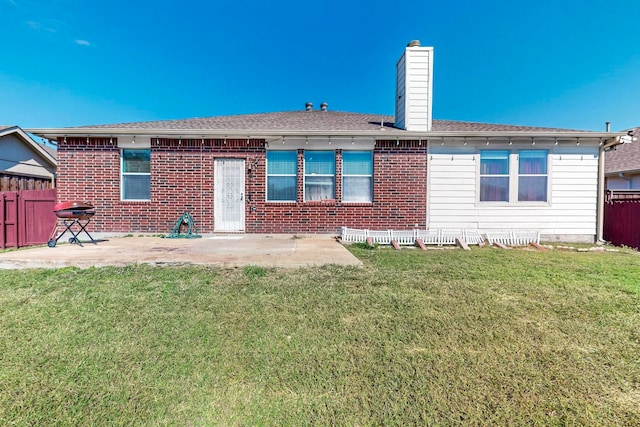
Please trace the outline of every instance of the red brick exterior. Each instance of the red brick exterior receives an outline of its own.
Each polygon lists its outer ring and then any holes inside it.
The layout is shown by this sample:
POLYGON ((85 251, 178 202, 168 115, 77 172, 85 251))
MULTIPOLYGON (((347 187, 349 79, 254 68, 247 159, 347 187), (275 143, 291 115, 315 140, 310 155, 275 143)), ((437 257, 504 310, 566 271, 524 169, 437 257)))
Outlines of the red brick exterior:
POLYGON ((152 139, 151 152, 151 202, 129 202, 120 200, 120 152, 116 138, 61 138, 58 142, 58 201, 79 200, 94 202, 97 212, 91 224, 91 230, 101 232, 154 233, 169 233, 183 212, 188 211, 194 217, 199 233, 211 233, 215 231, 214 216, 214 159, 223 157, 244 159, 246 167, 245 182, 246 208, 245 233, 337 233, 342 226, 375 229, 406 229, 425 226, 427 165, 426 143, 415 141, 376 141, 373 159, 373 203, 341 203, 342 152, 336 149, 336 199, 322 202, 304 202, 303 166, 304 150, 298 150, 298 201, 286 203, 266 201, 266 144, 264 140, 172 139, 152 139))

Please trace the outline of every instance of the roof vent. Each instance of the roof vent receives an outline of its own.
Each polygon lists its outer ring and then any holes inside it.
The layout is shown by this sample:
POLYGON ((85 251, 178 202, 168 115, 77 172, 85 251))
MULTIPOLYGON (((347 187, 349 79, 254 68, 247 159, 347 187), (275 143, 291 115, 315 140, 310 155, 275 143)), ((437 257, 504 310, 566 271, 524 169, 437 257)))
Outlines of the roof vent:
POLYGON ((311 102, 307 102, 305 105, 306 111, 311 111, 313 107, 313 103, 311 102))
POLYGON ((328 107, 328 104, 326 102, 322 102, 320 106, 321 110, 323 111, 327 111, 328 107))
POLYGON ((420 40, 412 40, 414 41, 410 41, 407 45, 407 47, 421 47, 420 40))

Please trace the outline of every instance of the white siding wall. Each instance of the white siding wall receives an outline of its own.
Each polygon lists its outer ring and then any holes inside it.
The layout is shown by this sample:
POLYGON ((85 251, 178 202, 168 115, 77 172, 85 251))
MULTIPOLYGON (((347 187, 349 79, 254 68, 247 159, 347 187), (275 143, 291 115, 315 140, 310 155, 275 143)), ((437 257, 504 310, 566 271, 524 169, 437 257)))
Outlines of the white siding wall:
MULTIPOLYGON (((428 163, 428 228, 458 229, 462 228, 477 229, 481 232, 510 229, 537 230, 544 235, 582 235, 587 237, 596 236, 598 147, 541 147, 537 145, 535 149, 549 149, 549 203, 530 203, 490 204, 478 202, 479 147, 430 147, 428 163)), ((500 149, 519 149, 505 146, 500 149)))

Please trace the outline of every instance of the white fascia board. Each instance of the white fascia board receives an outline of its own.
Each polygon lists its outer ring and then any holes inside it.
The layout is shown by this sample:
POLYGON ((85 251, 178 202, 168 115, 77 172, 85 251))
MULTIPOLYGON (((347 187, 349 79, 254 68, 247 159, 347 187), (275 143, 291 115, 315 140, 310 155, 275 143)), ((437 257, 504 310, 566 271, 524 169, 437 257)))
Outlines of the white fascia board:
POLYGON ((232 130, 182 129, 144 129, 122 128, 113 129, 97 128, 33 128, 25 131, 45 138, 52 139, 63 137, 89 136, 94 137, 144 136, 152 138, 181 137, 185 139, 211 138, 268 139, 286 136, 309 137, 351 136, 372 137, 376 139, 420 139, 424 140, 450 138, 522 138, 575 139, 580 138, 610 140, 623 137, 627 134, 623 132, 562 131, 433 131, 427 132, 385 128, 378 130, 308 130, 294 130, 266 131, 243 129, 232 130))

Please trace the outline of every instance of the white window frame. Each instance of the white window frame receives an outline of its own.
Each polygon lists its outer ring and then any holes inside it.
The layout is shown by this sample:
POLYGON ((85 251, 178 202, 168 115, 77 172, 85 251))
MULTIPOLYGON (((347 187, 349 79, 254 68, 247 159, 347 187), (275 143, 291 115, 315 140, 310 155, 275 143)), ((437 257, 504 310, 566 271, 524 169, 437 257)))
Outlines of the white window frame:
POLYGON ((478 185, 477 198, 479 203, 486 204, 507 204, 511 199, 511 191, 513 190, 512 177, 513 153, 510 150, 500 149, 494 150, 480 150, 479 154, 478 171, 478 185), (507 200, 481 200, 482 188, 482 178, 507 178, 507 200), (506 161, 507 159, 507 174, 482 174, 482 156, 484 152, 505 153, 507 154, 506 161))
POLYGON ((349 203, 373 203, 373 151, 367 150, 344 150, 342 153, 342 202, 349 203), (371 166, 371 174, 349 174, 345 173, 345 155, 349 153, 368 153, 371 166), (351 178, 349 177, 358 178, 369 178, 370 184, 370 190, 368 196, 366 200, 351 200, 345 197, 345 189, 347 186, 345 182, 345 178, 351 178))
POLYGON ((477 204, 482 206, 501 205, 507 205, 546 206, 551 205, 551 179, 552 175, 551 166, 551 150, 545 148, 539 149, 521 149, 523 148, 512 149, 496 148, 495 150, 489 149, 480 149, 477 154, 480 161, 477 162, 477 173, 476 200, 477 204), (504 201, 480 201, 481 187, 481 177, 486 177, 488 176, 508 176, 509 182, 508 200, 504 201), (542 201, 519 201, 519 178, 522 176, 546 176, 546 200, 542 201), (503 175, 481 174, 481 153, 488 151, 509 151, 509 175, 503 175), (546 174, 519 174, 519 154, 526 151, 542 151, 546 152, 546 174))
POLYGON ((548 203, 549 199, 549 194, 550 190, 549 185, 549 151, 544 149, 536 150, 532 149, 530 150, 518 150, 516 159, 517 163, 517 169, 516 186, 517 184, 516 200, 520 203, 548 203), (528 200, 520 201, 520 178, 529 177, 538 178, 545 177, 546 179, 545 200, 536 200, 526 201, 528 200), (544 152, 545 164, 545 168, 546 172, 544 173, 533 174, 521 173, 520 168, 520 154, 523 152, 544 152))
POLYGON ((274 152, 280 152, 280 150, 272 150, 266 152, 265 157, 267 163, 266 170, 266 202, 283 203, 293 203, 297 202, 298 192, 298 150, 283 150, 281 151, 291 152, 295 153, 295 168, 296 172, 292 174, 269 174, 269 168, 268 161, 269 153, 274 152), (269 199, 269 177, 295 177, 296 186, 296 190, 294 198, 290 199, 274 199, 276 200, 269 199))
POLYGON ((331 150, 304 150, 304 172, 303 176, 304 180, 303 184, 304 192, 304 202, 316 202, 324 200, 335 200, 336 194, 336 155, 335 151, 331 150), (332 153, 333 157, 333 174, 315 174, 317 173, 309 174, 307 172, 307 153, 314 153, 312 152, 325 153, 332 153), (332 189, 332 197, 328 198, 318 199, 308 199, 307 184, 307 178, 311 176, 316 177, 331 177, 332 179, 331 183, 332 189))
POLYGON ((151 174, 151 150, 148 148, 140 149, 136 149, 122 148, 120 151, 120 200, 129 202, 142 201, 151 201, 151 184, 150 180, 151 174), (125 176, 149 176, 149 198, 143 199, 135 199, 125 198, 125 176), (149 172, 125 172, 124 170, 125 162, 124 164, 125 155, 125 151, 144 151, 148 151, 150 156, 149 165, 149 172))

